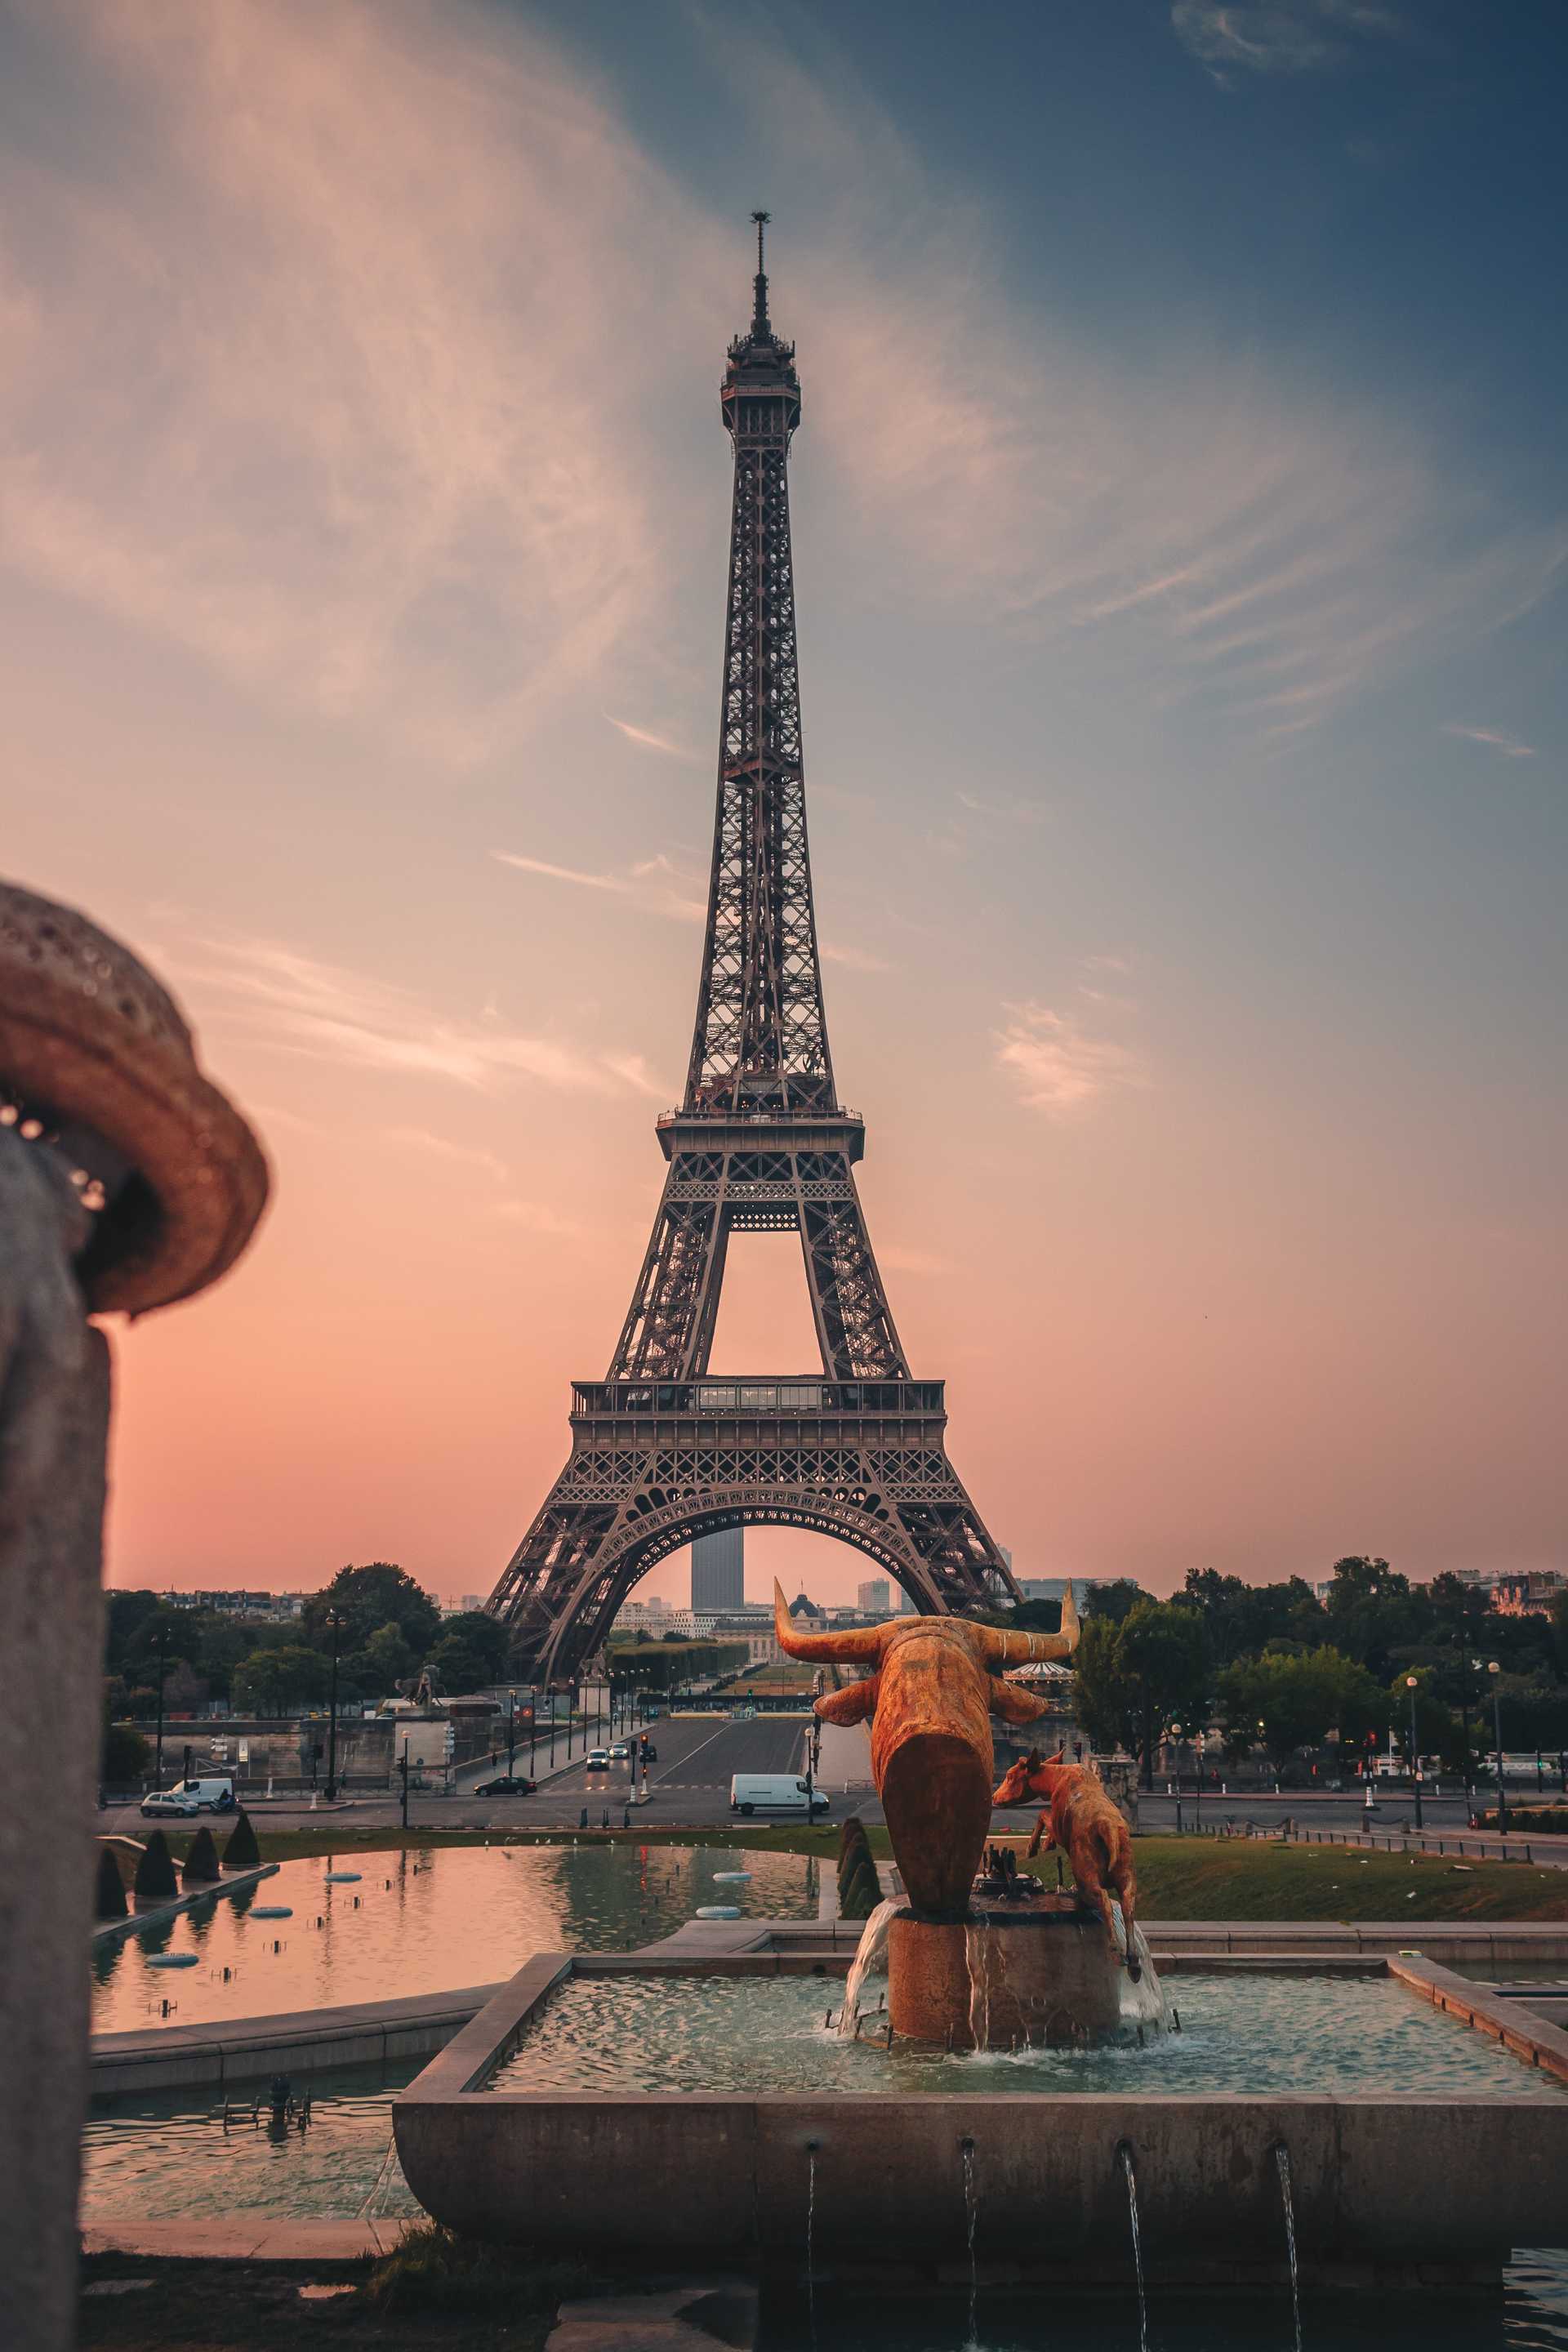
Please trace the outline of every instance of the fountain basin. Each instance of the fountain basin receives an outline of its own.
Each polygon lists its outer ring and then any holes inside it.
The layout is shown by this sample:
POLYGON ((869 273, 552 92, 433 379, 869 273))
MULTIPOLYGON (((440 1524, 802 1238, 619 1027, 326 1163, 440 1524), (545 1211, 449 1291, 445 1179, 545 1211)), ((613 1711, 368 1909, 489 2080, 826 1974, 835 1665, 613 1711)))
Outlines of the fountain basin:
MULTIPOLYGON (((865 2073, 867 2090, 616 2090, 584 2069, 584 2088, 525 2088, 517 2065, 554 1997, 576 1984, 602 2020, 613 2007, 616 1978, 693 1986, 702 1979, 818 1977, 791 1996, 829 2009, 823 1960, 762 1954, 701 1962, 538 1955, 418 2077, 393 2108, 398 2154, 411 2190, 436 2218, 467 2232, 566 2249, 799 2266, 814 2178, 813 2257, 821 2263, 940 2277, 969 2261, 965 2142, 977 2200, 975 2260, 1023 2280, 1128 2281, 1131 2262, 1123 2149, 1132 2152, 1149 2274, 1246 2287, 1279 2279, 1286 2251, 1276 2147, 1288 2149, 1303 2274, 1428 2285, 1496 2277, 1513 2247, 1568 2242, 1568 2100, 1556 2078, 1485 2044, 1502 2089, 1396 2088, 1282 2095, 1170 2094, 1157 2070, 1184 2037, 1164 2037, 1156 2051, 1092 2053, 1121 2067, 1124 2090, 1003 2089, 1012 2066, 1072 2065, 1066 2055, 951 2058, 952 2090, 912 2091, 865 2073)), ((1436 2015, 1432 1988, 1415 1981, 1425 1964, 1403 1960, 1383 1989, 1440 2037, 1466 2027, 1436 2015)), ((849 2048, 870 2069, 879 2053, 849 2048)))
POLYGON ((975 1906, 963 1925, 924 1921, 903 1910, 890 1921, 888 1947, 889 2014, 896 2034, 959 2050, 1005 2050, 1039 2042, 1050 2047, 1135 2039, 1140 2031, 1159 2031, 1164 2008, 1151 1967, 1142 1991, 1131 1984, 1125 1966, 1109 1951, 1103 1926, 1066 1895, 1010 1907, 975 1906))

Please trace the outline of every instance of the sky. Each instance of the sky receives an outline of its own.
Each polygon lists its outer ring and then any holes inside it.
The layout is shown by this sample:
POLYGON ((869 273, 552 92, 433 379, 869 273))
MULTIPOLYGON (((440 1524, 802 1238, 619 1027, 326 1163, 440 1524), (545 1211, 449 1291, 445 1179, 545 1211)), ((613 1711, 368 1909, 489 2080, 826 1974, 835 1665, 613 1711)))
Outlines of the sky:
MULTIPOLYGON (((391 1558, 445 1596, 489 1591, 565 1455, 570 1380, 602 1376, 627 1304, 663 1174, 652 1121, 679 1093, 689 1041, 711 819, 730 453, 716 400, 727 341, 749 313, 752 207, 769 207, 773 320, 796 341, 805 399, 792 486, 812 849, 837 1077, 868 1125, 862 1198, 912 1370, 947 1381, 952 1458, 1018 1574, 1321 1576, 1341 1553, 1376 1551, 1406 1570, 1563 1565, 1564 789, 1568 467, 1562 432, 1564 14, 1553 0, 1162 0, 557 5, 509 0, 2 0, 0 25, 0 706, 6 740, 6 871, 125 937, 180 995, 208 1065, 264 1136, 276 1196, 248 1256, 213 1294, 119 1330, 108 1573, 116 1585, 315 1587, 344 1561, 391 1558)), ((761 1235, 733 1244, 713 1369, 793 1372, 814 1360, 795 1245, 761 1235)), ((752 1538, 747 1583, 850 1595, 867 1563, 820 1538, 752 1538)), ((684 1595, 679 1558, 640 1589, 684 1595)))

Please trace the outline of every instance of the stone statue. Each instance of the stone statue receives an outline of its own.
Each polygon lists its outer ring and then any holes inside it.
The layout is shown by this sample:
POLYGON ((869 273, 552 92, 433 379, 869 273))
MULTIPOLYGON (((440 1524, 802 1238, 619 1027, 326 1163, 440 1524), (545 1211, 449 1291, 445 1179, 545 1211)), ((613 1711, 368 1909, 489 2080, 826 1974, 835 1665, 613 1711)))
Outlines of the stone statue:
POLYGON ((15 886, 0 884, 0 1656, 5 1663, 6 1705, 0 1711, 0 2340, 9 2352, 67 2352, 74 2338, 79 2152, 87 2087, 88 1941, 93 1916, 93 1824, 102 1701, 101 1538, 110 1378, 108 1342, 87 1318, 110 1310, 137 1315, 194 1294, 218 1277, 243 1250, 268 1198, 268 1167, 249 1128, 196 1067, 190 1034, 173 1002, 133 956, 79 914, 15 886))
POLYGON ((1000 1677, 1002 1667, 1070 1656, 1079 1631, 1070 1584, 1064 1601, 1061 1632, 1056 1635, 1000 1630, 952 1615, 900 1618, 877 1626, 808 1634, 795 1631, 783 1591, 775 1580, 775 1633, 781 1650, 793 1658, 865 1666, 865 1679, 820 1697, 815 1711, 824 1720, 845 1726, 870 1718, 872 1771, 910 1903, 917 1920, 956 1923, 965 1919, 990 1822, 994 1766, 991 1717, 1020 1726, 1046 1713, 1046 1702, 1000 1677))
POLYGON ((1113 1958, 1121 1958, 1111 1907, 1112 1894, 1121 1906, 1125 1933, 1125 1959, 1129 1976, 1137 1983, 1142 1969, 1135 1942, 1137 1886, 1128 1825, 1095 1772, 1083 1767, 1066 1764, 1064 1748, 1047 1759, 1036 1748, 1011 1768, 994 1790, 994 1802, 1000 1807, 1022 1804, 1032 1796, 1046 1801, 1026 1850, 1032 1858, 1044 1846, 1053 1846, 1068 1855, 1079 1892, 1100 1915, 1113 1958))

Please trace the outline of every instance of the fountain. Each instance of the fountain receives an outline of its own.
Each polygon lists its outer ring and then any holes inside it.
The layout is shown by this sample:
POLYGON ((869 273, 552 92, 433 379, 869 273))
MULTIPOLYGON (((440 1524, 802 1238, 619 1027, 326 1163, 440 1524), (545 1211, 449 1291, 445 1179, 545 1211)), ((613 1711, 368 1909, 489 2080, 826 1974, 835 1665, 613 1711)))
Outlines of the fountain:
POLYGON ((1016 1770, 1047 1806, 1034 1836, 1070 1859, 1075 1889, 1042 1888, 1011 1846, 986 1843, 993 1801, 991 1717, 1032 1723, 1039 1704, 1001 1676, 1005 1664, 1070 1652, 1077 1629, 1069 1601, 1060 1636, 1016 1635, 948 1617, 802 1636, 775 1592, 780 1646, 793 1655, 872 1670, 817 1702, 823 1717, 871 1724, 872 1764, 903 1886, 865 1923, 855 1954, 834 1922, 691 1922, 666 1946, 626 1954, 538 1952, 396 2101, 397 2151, 410 2189, 437 2220, 471 2233, 573 2250, 784 2267, 798 2282, 804 2243, 813 2315, 824 2280, 884 2273, 903 2292, 970 2283, 971 2315, 994 2247, 1019 2288, 1136 2284, 1145 2347, 1149 2294, 1173 2282, 1279 2294, 1288 2254, 1304 2283, 1392 2278, 1426 2287, 1493 2276, 1512 2245, 1562 2242, 1561 2167, 1568 2155, 1568 2038, 1491 2018, 1496 2042, 1447 2025, 1438 2011, 1482 2017, 1459 1980, 1421 1957, 1373 1959, 1363 1981, 1263 1942, 1183 1990, 1184 2032, 1164 2035, 1165 2001, 1142 1928, 1126 1827, 1096 1775, 1032 1752, 1016 1770), (868 2033, 861 1996, 885 1949, 888 2011, 868 2033), (850 1970, 837 2032, 821 1980, 850 1970))
MULTIPOLYGON (((993 1792, 992 1717, 1024 1724, 1044 1713, 1044 1703, 1000 1676, 1001 1666, 1072 1654, 1079 1626, 1069 1583, 1059 1635, 1005 1633, 951 1617, 894 1620, 877 1627, 816 1634, 797 1633, 775 1582, 775 1631, 781 1650, 803 1660, 868 1666, 865 1678, 816 1701, 817 1717, 840 1725, 870 1719, 873 1770, 908 1903, 880 1906, 867 1923, 847 1994, 840 2031, 852 2035, 861 1984, 886 1945, 892 2034, 952 2049, 1005 2050, 1144 2038, 1163 2027, 1164 2008, 1145 1944, 1131 1919, 1135 1889, 1125 1823, 1093 1774, 1034 1753, 993 1792), (992 1845, 984 1872, 980 1867, 994 1802, 1016 1802, 1029 1790, 1051 1801, 1052 1841, 1072 1858, 1076 1892, 1047 1894, 1009 1849, 992 1845)), ((1043 1815, 1029 1853, 1039 1851, 1047 1816, 1043 1815)))

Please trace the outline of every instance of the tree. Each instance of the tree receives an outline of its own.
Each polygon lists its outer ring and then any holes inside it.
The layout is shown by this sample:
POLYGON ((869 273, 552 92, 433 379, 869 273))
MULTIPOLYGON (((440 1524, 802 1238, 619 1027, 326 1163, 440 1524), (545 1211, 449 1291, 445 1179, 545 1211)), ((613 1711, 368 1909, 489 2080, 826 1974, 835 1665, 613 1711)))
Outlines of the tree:
POLYGON ((479 1690, 490 1679, 486 1671, 486 1660, 471 1643, 459 1634, 450 1633, 443 1637, 430 1652, 426 1663, 442 1693, 453 1696, 463 1696, 479 1690))
POLYGON ((1216 1690, 1217 1706, 1234 1753, 1242 1753, 1255 1744, 1262 1744, 1277 1769, 1300 1749, 1322 1744, 1329 1731, 1338 1731, 1343 1749, 1358 1748, 1368 1729, 1381 1729, 1389 1717, 1389 1702, 1372 1676, 1329 1644, 1307 1653, 1269 1651, 1235 1661, 1221 1673, 1216 1690))
POLYGON ((1121 1623, 1144 1597, 1134 1580, 1120 1579, 1089 1587, 1081 1598, 1081 1608, 1086 1618, 1091 1615, 1121 1623))
POLYGON ((1202 1622, 1193 1611, 1177 1603, 1142 1600, 1129 1613, 1117 1632, 1121 1673, 1136 1686, 1138 1734, 1145 1786, 1152 1786, 1153 1749, 1162 1728, 1172 1717, 1187 1715, 1201 1707, 1208 1671, 1202 1622))
POLYGON ((1349 1556, 1336 1561, 1325 1610, 1331 1641, 1345 1654, 1367 1667, 1380 1682, 1387 1683, 1393 1675, 1396 1649, 1419 1640, 1430 1613, 1425 1597, 1413 1594, 1408 1580, 1379 1558, 1349 1556))
POLYGON ((389 1620, 371 1633, 363 1649, 353 1654, 353 1663, 356 1679, 363 1674, 384 1695, 393 1693, 398 1682, 411 1676, 419 1662, 396 1620, 389 1620))
POLYGON ((106 1595, 106 1661, 110 1671, 120 1671, 136 1645, 139 1651, 138 1637, 147 1621, 158 1615, 163 1607, 157 1594, 148 1590, 111 1591, 106 1595))
POLYGON ((438 1604, 409 1576, 395 1564, 380 1562, 342 1569, 326 1588, 305 1601, 300 1627, 305 1640, 321 1651, 331 1652, 331 1632, 326 1622, 329 1611, 341 1611, 346 1622, 339 1636, 340 1651, 363 1649, 374 1631, 390 1622, 396 1623, 418 1660, 423 1660, 438 1636, 441 1622, 438 1604))
POLYGON ((1324 1610, 1311 1589, 1301 1577, 1251 1586, 1239 1578, 1207 1570, 1188 1571, 1177 1603, 1196 1609, 1203 1620, 1210 1659, 1221 1667, 1242 1656, 1288 1645, 1310 1647, 1321 1641, 1325 1628, 1324 1610))
POLYGON ((460 1612, 442 1622, 442 1639, 456 1638, 463 1642, 480 1662, 480 1684, 500 1683, 507 1678, 507 1664, 512 1638, 509 1627, 484 1611, 460 1612))
MULTIPOLYGON (((1434 1678, 1428 1669, 1415 1672, 1415 1716, 1418 1755, 1436 1753, 1455 1769, 1461 1767, 1463 1744, 1461 1727, 1452 1712, 1435 1693, 1434 1678)), ((1394 1679, 1385 1700, 1389 1722, 1410 1769, 1415 1769, 1418 1756, 1412 1753, 1410 1728, 1412 1695, 1407 1672, 1400 1672, 1394 1679)))
POLYGON ((330 1681, 330 1664, 318 1651, 298 1644, 257 1650, 234 1674, 233 1685, 237 1707, 261 1716, 284 1716, 325 1701, 330 1681))
POLYGON ((1123 1667, 1120 1646, 1120 1627, 1115 1620, 1095 1613, 1085 1617, 1077 1651, 1073 1655, 1075 1718, 1083 1727, 1094 1749, 1109 1752, 1132 1744, 1139 1692, 1123 1667))
POLYGON ((104 1783, 110 1788, 124 1787, 140 1780, 145 1772, 152 1751, 148 1741, 128 1724, 111 1721, 106 1725, 101 1750, 100 1773, 104 1783))

